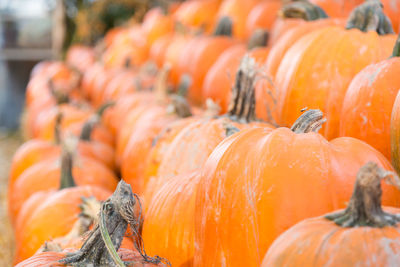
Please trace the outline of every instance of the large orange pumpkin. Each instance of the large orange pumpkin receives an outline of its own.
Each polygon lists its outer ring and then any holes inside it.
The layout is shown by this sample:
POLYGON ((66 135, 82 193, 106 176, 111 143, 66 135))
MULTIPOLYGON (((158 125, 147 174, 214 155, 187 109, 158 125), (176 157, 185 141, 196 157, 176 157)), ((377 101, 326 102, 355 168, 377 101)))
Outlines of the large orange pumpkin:
POLYGON ((398 242, 400 238, 398 208, 381 208, 381 179, 387 178, 388 172, 379 168, 374 162, 369 162, 359 170, 355 184, 353 194, 346 209, 320 217, 305 220, 295 225, 276 239, 268 251, 261 266, 266 267, 301 266, 329 267, 338 266, 348 267, 359 266, 396 266, 399 261, 400 246, 398 242))
POLYGON ((297 41, 286 53, 281 62, 275 78, 277 92, 277 120, 280 125, 291 125, 299 115, 303 107, 318 108, 324 111, 328 120, 321 133, 327 138, 331 139, 339 135, 340 112, 345 94, 348 86, 354 76, 367 65, 389 57, 396 38, 395 34, 384 34, 392 32, 386 20, 381 7, 375 1, 367 2, 353 11, 347 24, 348 30, 340 27, 325 27, 306 35, 297 41), (369 12, 370 8, 374 8, 375 16, 381 17, 379 26, 374 24, 369 12), (362 25, 361 30, 352 28, 362 25), (369 30, 374 26, 375 31, 369 30), (377 31, 383 34, 379 36, 377 31))
MULTIPOLYGON (((268 248, 276 237, 294 224, 306 218, 319 215, 340 208, 344 208, 351 193, 356 174, 359 168, 369 161, 374 161, 384 168, 391 169, 390 164, 383 155, 365 143, 354 138, 342 137, 329 142, 321 135, 315 132, 320 128, 323 121, 321 111, 311 110, 303 114, 291 129, 283 127, 272 130, 259 127, 240 131, 221 142, 206 161, 197 193, 195 219, 195 266, 259 266, 268 248)), ((388 185, 384 185, 383 203, 387 205, 400 205, 400 197, 396 189, 388 185)))
POLYGON ((161 256, 170 260, 172 266, 193 266, 194 244, 194 215, 196 194, 197 186, 200 181, 200 176, 198 172, 177 176, 165 183, 155 194, 146 212, 146 216, 143 227, 143 239, 146 246, 146 251, 152 255, 156 254, 161 256))
MULTIPOLYGON (((346 92, 340 117, 340 136, 351 136, 357 138, 366 142, 373 146, 390 159, 390 124, 392 109, 396 96, 400 88, 400 80, 398 76, 398 70, 400 66, 400 52, 395 50, 391 58, 368 66, 358 73, 351 82, 346 92)), ((398 41, 400 43, 400 36, 398 41)))
POLYGON ((254 31, 258 29, 269 30, 271 29, 274 22, 278 16, 278 11, 281 6, 281 0, 271 0, 267 1, 263 1, 259 3, 251 9, 251 11, 248 16, 246 22, 246 38, 250 38, 254 31))

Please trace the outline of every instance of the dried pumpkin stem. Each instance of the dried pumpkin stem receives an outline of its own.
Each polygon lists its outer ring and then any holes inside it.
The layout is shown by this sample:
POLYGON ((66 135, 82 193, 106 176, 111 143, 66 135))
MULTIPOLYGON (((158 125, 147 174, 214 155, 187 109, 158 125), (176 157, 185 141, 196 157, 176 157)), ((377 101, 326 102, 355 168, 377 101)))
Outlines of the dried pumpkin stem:
POLYGON ((400 57, 400 35, 399 33, 397 40, 396 40, 394 48, 392 53, 392 57, 400 57))
POLYGON ((302 0, 298 1, 288 1, 288 3, 284 4, 280 12, 280 15, 285 18, 297 18, 302 19, 307 21, 311 21, 325 18, 329 18, 328 17, 325 11, 317 5, 313 4, 306 0, 302 0))
POLYGON ((351 13, 348 20, 346 25, 346 29, 352 29, 356 28, 363 32, 374 31, 381 35, 390 34, 394 33, 392 25, 390 19, 385 15, 383 11, 383 7, 382 3, 378 0, 367 0, 367 1, 355 8, 351 13))
POLYGON ((63 143, 62 147, 61 162, 61 173, 60 186, 60 190, 62 189, 76 186, 76 184, 74 180, 72 171, 73 167, 73 154, 63 143))
POLYGON ((56 144, 60 144, 61 142, 61 125, 63 118, 63 113, 61 112, 59 112, 56 117, 54 127, 54 140, 56 144))
POLYGON ((233 23, 231 18, 227 16, 224 16, 219 20, 217 25, 213 34, 215 36, 232 36, 233 27, 233 23))
POLYGON ((269 33, 267 30, 263 29, 256 29, 252 34, 248 42, 248 49, 250 50, 257 47, 266 47, 269 39, 269 33))
POLYGON ((291 128, 292 131, 296 133, 318 132, 319 130, 322 126, 322 124, 326 122, 326 118, 323 118, 323 114, 320 110, 316 109, 312 109, 305 111, 296 121, 291 128))
POLYGON ((235 77, 235 82, 234 86, 232 90, 232 94, 227 114, 233 120, 241 122, 248 122, 256 120, 255 115, 255 82, 258 75, 258 71, 256 63, 254 59, 247 55, 245 55, 242 60, 239 67, 235 77))
POLYGON ((51 94, 55 100, 57 105, 60 105, 65 103, 69 103, 70 101, 68 94, 63 93, 57 90, 56 89, 54 83, 52 79, 49 79, 48 82, 48 87, 50 91, 51 94))
POLYGON ((102 116, 106 110, 110 107, 114 106, 116 104, 113 102, 108 102, 99 107, 99 108, 94 115, 86 121, 87 122, 83 125, 79 139, 83 141, 90 141, 91 139, 91 135, 93 131, 95 126, 100 122, 102 116))
POLYGON ((400 222, 400 216, 398 215, 388 213, 383 211, 381 205, 381 197, 382 193, 381 184, 381 179, 384 179, 390 176, 396 176, 393 172, 389 172, 381 168, 375 162, 369 162, 359 169, 353 193, 347 208, 342 211, 332 213, 325 216, 328 219, 343 227, 356 227, 360 226, 383 227, 393 225, 400 222))

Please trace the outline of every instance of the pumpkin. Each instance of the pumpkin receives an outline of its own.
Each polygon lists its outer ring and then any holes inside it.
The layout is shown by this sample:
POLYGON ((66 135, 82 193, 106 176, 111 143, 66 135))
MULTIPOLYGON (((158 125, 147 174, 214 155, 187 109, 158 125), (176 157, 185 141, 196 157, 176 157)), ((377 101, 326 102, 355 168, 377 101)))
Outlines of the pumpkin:
POLYGON ((246 21, 246 38, 250 38, 254 31, 258 29, 269 30, 271 29, 274 22, 278 16, 278 12, 281 7, 281 0, 272 0, 268 1, 263 1, 259 3, 251 9, 246 21))
POLYGON ((159 69, 163 66, 165 59, 168 47, 173 40, 174 39, 174 35, 172 34, 168 34, 170 35, 165 35, 157 39, 153 44, 150 49, 150 51, 149 58, 156 64, 159 69))
MULTIPOLYGON (((374 161, 384 168, 391 169, 391 165, 384 156, 364 142, 348 137, 337 138, 329 142, 321 135, 316 132, 324 121, 322 113, 317 110, 309 110, 301 116, 291 129, 281 127, 272 131, 268 128, 257 127, 243 130, 222 141, 209 157, 203 167, 196 197, 195 224, 195 243, 194 266, 259 266, 263 257, 274 239, 287 229, 303 219, 345 207, 347 201, 350 196, 355 175, 360 167, 369 161, 374 161)), ((399 194, 394 187, 385 184, 383 202, 387 205, 400 205, 399 194)))
POLYGON ((306 34, 312 31, 317 30, 321 28, 329 25, 333 25, 344 26, 344 20, 334 19, 320 19, 304 22, 286 31, 280 37, 274 44, 271 48, 269 55, 265 63, 266 73, 272 77, 275 77, 276 73, 283 58, 285 54, 291 47, 294 43, 306 34))
POLYGON ((17 263, 30 257, 36 252, 45 241, 67 234, 71 229, 80 211, 79 206, 82 201, 81 198, 93 196, 100 200, 105 200, 111 193, 105 189, 93 186, 79 186, 77 187, 65 188, 59 191, 49 191, 52 192, 28 213, 31 215, 26 215, 26 219, 20 227, 16 230, 19 234, 16 240, 16 251, 14 263, 17 263))
POLYGON ((180 56, 179 67, 180 78, 181 80, 183 75, 187 75, 190 79, 190 84, 188 90, 188 99, 195 104, 201 104, 203 100, 202 90, 204 79, 208 71, 218 58, 223 51, 238 43, 230 37, 232 24, 229 18, 225 18, 220 21, 214 34, 214 36, 204 36, 194 37, 191 41, 187 43, 180 56))
MULTIPOLYGON (((233 85, 236 72, 242 58, 246 53, 246 49, 244 45, 238 44, 227 49, 222 53, 208 71, 207 71, 202 88, 203 101, 209 98, 218 104, 221 108, 221 115, 227 112, 229 101, 231 97, 231 89, 233 85)), ((249 50, 248 55, 256 60, 259 65, 262 65, 268 56, 269 50, 266 46, 266 38, 263 38, 262 43, 249 43, 249 50)), ((261 33, 265 35, 265 32, 261 33)))
POLYGON ((61 160, 57 157, 38 162, 28 168, 19 176, 15 180, 9 187, 8 196, 9 214, 12 221, 15 222, 19 211, 25 201, 33 194, 37 192, 53 189, 59 187, 63 188, 67 184, 75 183, 71 181, 73 173, 74 174, 77 185, 95 185, 111 191, 114 190, 117 184, 117 178, 112 171, 97 161, 89 158, 82 157, 75 159, 78 163, 73 164, 73 155, 65 149, 61 156, 61 160))
POLYGON ((391 21, 395 32, 400 33, 400 3, 399 1, 389 0, 381 0, 381 2, 383 5, 385 10, 385 14, 387 14, 391 21))
POLYGON ((147 44, 149 50, 151 45, 159 38, 172 32, 174 27, 174 22, 171 16, 164 14, 161 8, 157 7, 148 11, 145 16, 141 25, 142 28, 147 39, 147 44))
POLYGON ((336 27, 325 27, 319 30, 311 32, 300 39, 287 51, 280 64, 275 79, 275 85, 277 89, 277 120, 278 124, 286 126, 294 122, 299 115, 301 109, 305 107, 314 108, 319 108, 325 113, 328 121, 321 131, 328 140, 339 136, 340 113, 346 90, 351 80, 361 69, 370 64, 381 60, 389 56, 395 41, 395 34, 384 34, 393 32, 379 4, 367 1, 366 3, 355 9, 347 23, 347 29, 336 27), (380 17, 380 24, 376 26, 371 18, 376 16, 380 17), (323 53, 318 48, 324 46, 323 53), (373 8, 374 16, 369 15, 373 8), (361 26, 361 30, 352 28, 361 26), (375 31, 370 30, 373 24, 375 31), (377 32, 383 34, 379 36, 377 32))
POLYGON ((319 217, 305 220, 292 227, 276 239, 268 251, 261 266, 265 267, 292 266, 341 266, 345 267, 374 265, 379 266, 387 266, 396 265, 399 259, 398 254, 400 247, 398 241, 400 237, 399 226, 398 208, 381 208, 381 180, 390 174, 375 163, 369 162, 359 170, 355 184, 353 194, 346 209, 319 217))
MULTIPOLYGON (((392 163, 397 173, 400 173, 400 122, 400 93, 398 93, 394 102, 391 116, 390 127, 390 137, 391 153, 391 157, 392 163)), ((400 43, 398 47, 400 50, 400 43)))
POLYGON ((86 46, 80 45, 76 45, 76 44, 69 47, 69 48, 66 55, 66 63, 67 63, 82 72, 86 71, 90 66, 94 64, 96 58, 95 57, 95 53, 93 48, 86 46))
POLYGON ((366 142, 374 147, 390 159, 390 123, 393 104, 397 94, 400 89, 400 79, 397 77, 400 66, 400 55, 396 48, 393 53, 392 57, 375 64, 371 64, 359 72, 352 80, 346 92, 341 112, 340 131, 340 136, 351 136, 357 138, 366 142))
POLYGON ((228 17, 232 20, 233 32, 232 31, 233 36, 237 38, 242 40, 246 38, 246 22, 249 14, 252 10, 259 2, 258 0, 250 0, 246 1, 238 0, 224 0, 221 4, 217 14, 217 19, 220 20, 221 18, 228 17))
POLYGON ((284 1, 281 9, 279 12, 279 17, 275 21, 271 29, 269 44, 274 45, 279 39, 282 36, 288 31, 293 28, 306 23, 307 21, 311 21, 325 19, 328 17, 323 9, 322 9, 317 5, 315 5, 306 0, 300 1, 284 1))
POLYGON ((172 266, 193 266, 194 244, 194 216, 196 193, 197 186, 200 181, 200 176, 198 172, 190 173, 177 176, 166 182, 155 194, 146 212, 146 217, 143 227, 143 240, 146 245, 146 251, 151 254, 157 254, 170 260, 172 266))
POLYGON ((210 33, 213 29, 216 18, 215 18, 220 4, 220 0, 190 0, 182 3, 173 15, 176 21, 182 25, 188 28, 199 29, 203 30, 207 33, 210 33))

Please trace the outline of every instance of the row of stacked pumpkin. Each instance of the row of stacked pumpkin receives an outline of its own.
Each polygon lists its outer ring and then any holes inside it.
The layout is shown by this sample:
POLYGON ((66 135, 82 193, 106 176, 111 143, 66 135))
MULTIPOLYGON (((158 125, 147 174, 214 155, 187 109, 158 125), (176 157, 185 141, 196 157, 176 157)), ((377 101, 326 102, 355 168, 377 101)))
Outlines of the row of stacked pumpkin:
MULTIPOLYGON (((166 258, 174 266, 306 266, 311 262, 316 266, 334 265, 349 266, 374 260, 379 266, 388 266, 397 259, 398 243, 397 216, 382 211, 380 203, 390 206, 400 206, 399 185, 389 160, 399 169, 400 99, 395 101, 400 82, 396 74, 400 64, 400 43, 379 1, 369 0, 355 9, 357 1, 326 1, 327 12, 308 1, 190 0, 165 12, 156 8, 147 13, 142 23, 111 30, 97 48, 75 46, 68 51, 66 62, 42 62, 33 70, 27 90, 24 132, 30 139, 14 154, 9 185, 9 211, 16 238, 16 262, 21 266, 53 263, 65 257, 67 253, 84 247, 85 232, 98 222, 99 201, 107 199, 115 189, 120 176, 143 201, 143 210, 135 206, 136 224, 117 247, 121 259, 150 264, 167 264, 161 259, 147 257, 142 244, 148 253, 166 258), (345 211, 302 222, 282 235, 288 229, 300 221, 346 207, 345 211), (391 184, 380 187, 380 180, 392 177, 391 184), (344 9, 334 9, 337 2, 342 2, 344 9)), ((388 4, 384 10, 396 19, 392 25, 398 24, 399 15, 388 4)), ((93 263, 101 264, 108 252, 103 248, 93 263)))

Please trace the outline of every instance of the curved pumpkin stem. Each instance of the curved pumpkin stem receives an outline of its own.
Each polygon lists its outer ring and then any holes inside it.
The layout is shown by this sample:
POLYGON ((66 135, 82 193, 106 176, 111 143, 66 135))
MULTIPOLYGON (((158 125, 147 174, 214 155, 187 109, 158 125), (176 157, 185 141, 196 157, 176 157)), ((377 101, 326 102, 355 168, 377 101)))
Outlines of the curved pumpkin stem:
POLYGON ((249 41, 248 42, 248 50, 250 50, 257 47, 263 47, 267 46, 268 41, 269 37, 269 33, 267 30, 263 29, 256 29, 250 37, 249 41))
POLYGON ((302 19, 307 21, 311 21, 325 18, 329 18, 328 17, 325 11, 317 5, 313 4, 306 0, 302 0, 298 1, 288 1, 288 3, 284 4, 280 12, 280 15, 284 18, 297 18, 302 19))
POLYGON ((326 118, 323 118, 323 114, 320 110, 316 109, 312 109, 305 111, 296 121, 291 128, 292 131, 296 133, 318 132, 319 130, 322 126, 322 124, 326 122, 326 118))
POLYGON ((361 168, 358 173, 352 196, 348 205, 345 210, 326 215, 325 217, 330 220, 343 227, 356 227, 360 226, 383 227, 393 225, 400 222, 400 216, 384 212, 381 206, 381 197, 382 193, 381 184, 381 179, 385 179, 389 177, 394 177, 396 180, 396 185, 398 185, 398 178, 396 174, 385 170, 381 168, 374 162, 369 162, 361 168))
POLYGON ((346 29, 351 29, 355 28, 360 30, 364 32, 371 31, 375 31, 381 35, 390 34, 394 33, 392 25, 390 19, 385 15, 383 11, 383 7, 382 3, 378 0, 367 0, 366 2, 360 5, 354 9, 350 15, 346 25, 346 29))
POLYGON ((235 77, 235 82, 234 86, 232 90, 232 94, 228 109, 227 115, 233 120, 241 122, 248 122, 256 120, 255 113, 255 82, 258 75, 258 68, 256 63, 254 59, 247 55, 245 55, 241 61, 240 65, 235 77))
POLYGON ((232 36, 233 28, 233 23, 231 18, 227 16, 224 16, 219 20, 217 25, 213 34, 215 36, 232 36))
POLYGON ((90 141, 91 139, 91 135, 95 126, 99 123, 104 112, 110 107, 114 106, 116 104, 113 102, 108 102, 104 104, 103 104, 89 120, 83 125, 79 139, 83 141, 90 141))
MULTIPOLYGON (((64 143, 63 145, 62 143, 61 162, 61 169, 60 190, 62 189, 76 186, 76 184, 74 180, 72 171, 73 167, 73 153, 74 149, 71 144, 68 144, 64 143)), ((69 142, 68 140, 65 142, 69 142)))
POLYGON ((392 57, 400 57, 400 34, 399 34, 395 43, 395 45, 392 53, 392 57))

